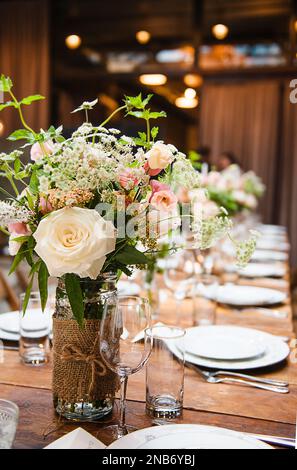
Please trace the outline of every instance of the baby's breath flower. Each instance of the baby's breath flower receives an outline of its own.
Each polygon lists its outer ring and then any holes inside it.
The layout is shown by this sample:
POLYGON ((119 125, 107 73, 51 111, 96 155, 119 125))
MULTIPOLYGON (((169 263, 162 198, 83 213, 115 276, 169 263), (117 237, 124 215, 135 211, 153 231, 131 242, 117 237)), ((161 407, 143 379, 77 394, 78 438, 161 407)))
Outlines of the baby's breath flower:
POLYGON ((21 222, 28 222, 32 214, 28 209, 21 205, 14 202, 0 201, 0 226, 7 227, 9 224, 21 222))

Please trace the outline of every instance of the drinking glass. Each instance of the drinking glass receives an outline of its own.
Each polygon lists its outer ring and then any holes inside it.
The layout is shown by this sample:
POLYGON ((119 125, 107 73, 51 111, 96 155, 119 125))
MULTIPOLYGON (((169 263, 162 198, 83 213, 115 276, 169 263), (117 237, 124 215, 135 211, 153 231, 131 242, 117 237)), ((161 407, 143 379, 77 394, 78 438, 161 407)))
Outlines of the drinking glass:
POLYGON ((199 326, 215 324, 217 303, 217 296, 219 285, 219 278, 216 276, 202 273, 196 277, 197 284, 195 289, 194 308, 194 315, 193 322, 194 326, 199 326))
POLYGON ((113 295, 107 299, 101 324, 100 339, 100 350, 102 358, 107 367, 119 375, 121 387, 120 392, 120 420, 118 425, 108 426, 114 437, 118 439, 130 432, 136 429, 125 424, 125 408, 127 384, 128 376, 137 372, 144 367, 150 355, 152 342, 151 338, 146 338, 144 342, 137 342, 137 335, 151 325, 151 312, 148 300, 145 298, 133 296, 119 296, 113 295))
POLYGON ((25 297, 25 294, 21 294, 20 299, 20 329, 19 352, 22 362, 27 365, 38 366, 44 364, 48 361, 49 343, 49 335, 51 328, 50 302, 49 301, 44 311, 42 311, 40 295, 38 292, 32 292, 30 296, 27 307, 26 312, 23 314, 23 305, 25 297))
POLYGON ((195 284, 195 258, 193 252, 190 250, 185 250, 173 256, 170 256, 166 261, 166 265, 164 273, 164 278, 165 284, 173 293, 176 304, 176 324, 180 324, 180 314, 183 300, 189 295, 191 295, 195 284))
POLYGON ((16 431, 18 421, 19 413, 19 409, 17 405, 11 401, 0 399, 0 449, 10 449, 13 443, 16 431))
POLYGON ((151 355, 146 367, 146 411, 148 415, 155 417, 160 417, 170 419, 174 419, 182 414, 184 387, 184 338, 186 331, 182 328, 170 326, 155 326, 145 330, 145 338, 153 340, 153 346, 151 355), (173 354, 172 349, 178 349, 178 357, 173 354))

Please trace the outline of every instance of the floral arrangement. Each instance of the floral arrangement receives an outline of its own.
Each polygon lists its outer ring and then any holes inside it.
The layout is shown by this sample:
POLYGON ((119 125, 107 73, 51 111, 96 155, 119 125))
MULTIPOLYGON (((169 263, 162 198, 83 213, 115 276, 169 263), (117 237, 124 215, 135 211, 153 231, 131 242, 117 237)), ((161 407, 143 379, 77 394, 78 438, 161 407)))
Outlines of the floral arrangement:
POLYGON ((237 165, 231 165, 229 168, 220 173, 216 171, 211 171, 201 176, 201 185, 207 189, 210 201, 216 202, 218 206, 223 207, 227 210, 229 215, 233 215, 245 209, 252 211, 256 209, 258 205, 258 201, 263 195, 265 191, 265 187, 260 178, 252 171, 242 173, 240 169, 237 165))
MULTIPOLYGON (((81 288, 80 279, 95 279, 103 273, 112 272, 131 274, 133 266, 146 266, 151 264, 151 255, 155 251, 158 238, 179 225, 180 219, 177 209, 177 197, 172 189, 182 186, 191 190, 200 186, 200 174, 193 169, 190 161, 172 145, 157 140, 158 128, 150 123, 167 115, 163 112, 150 111, 149 104, 152 94, 143 99, 140 93, 137 97, 125 96, 123 105, 102 123, 96 126, 88 121, 88 111, 96 105, 97 101, 85 102, 73 112, 84 112, 85 120, 69 139, 63 138, 63 127, 34 131, 24 119, 23 108, 45 97, 34 95, 19 100, 14 96, 11 78, 1 75, 0 88, 10 99, 0 106, 0 110, 10 107, 17 109, 23 127, 13 132, 7 139, 14 141, 24 141, 23 145, 10 153, 0 153, 0 175, 10 183, 12 193, 0 187, 7 199, 0 202, 0 227, 9 237, 10 252, 14 257, 10 272, 14 272, 21 261, 26 260, 30 267, 29 284, 25 295, 24 308, 25 311, 34 279, 37 275, 43 308, 47 301, 47 286, 49 276, 63 278, 72 311, 79 324, 83 324, 84 312, 83 308, 84 294, 81 288), (133 138, 123 135, 117 129, 105 128, 110 119, 119 111, 143 121, 146 129, 133 138), (31 159, 29 163, 23 163, 28 146, 31 159), (143 252, 137 248, 138 242, 146 248, 143 252)), ((205 221, 196 221, 197 244, 202 247, 209 246, 230 229, 230 221, 225 213, 220 213, 205 221)))

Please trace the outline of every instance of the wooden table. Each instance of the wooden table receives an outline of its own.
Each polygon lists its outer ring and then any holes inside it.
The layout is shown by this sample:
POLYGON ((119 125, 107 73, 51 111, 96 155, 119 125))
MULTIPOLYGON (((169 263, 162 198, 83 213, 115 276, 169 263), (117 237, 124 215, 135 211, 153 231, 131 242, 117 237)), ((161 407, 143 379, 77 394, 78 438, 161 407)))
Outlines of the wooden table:
MULTIPOLYGON (((285 379, 290 383, 290 394, 278 394, 236 385, 210 384, 202 380, 193 370, 185 369, 185 393, 183 418, 177 422, 214 425, 240 431, 276 435, 288 437, 295 437, 297 402, 297 357, 293 348, 290 358, 277 366, 257 372, 263 376, 285 379)), ((4 362, 0 364, 0 397, 10 399, 20 406, 20 418, 14 448, 41 448, 77 427, 78 423, 71 423, 61 420, 55 415, 52 404, 51 385, 51 364, 38 368, 21 365, 16 351, 4 351, 4 362)), ((275 334, 294 338, 291 307, 289 299, 285 306, 279 307, 288 314, 287 318, 281 319, 267 317, 255 312, 244 314, 220 306, 217 312, 217 324, 234 324, 255 328, 275 334)), ((139 428, 151 426, 151 419, 145 415, 145 397, 144 370, 130 378, 128 387, 127 422, 139 428)), ((98 423, 78 424, 107 444, 110 444, 110 437, 104 430, 104 425, 118 419, 117 401, 113 415, 98 423)), ((174 323, 174 305, 171 299, 162 304, 160 320, 174 323)), ((284 290, 289 293, 289 283, 287 278, 279 281, 265 279, 257 280, 256 285, 270 286, 284 290)), ((184 326, 191 326, 192 320, 190 314, 186 314, 182 320, 184 326)), ((247 280, 239 282, 246 284, 247 280)))

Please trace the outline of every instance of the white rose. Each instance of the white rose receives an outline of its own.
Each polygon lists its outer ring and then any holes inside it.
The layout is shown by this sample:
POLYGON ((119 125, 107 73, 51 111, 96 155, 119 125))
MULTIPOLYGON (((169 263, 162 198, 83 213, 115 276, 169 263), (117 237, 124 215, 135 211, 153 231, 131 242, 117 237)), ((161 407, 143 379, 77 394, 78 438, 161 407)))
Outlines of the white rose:
POLYGON ((150 169, 156 170, 157 169, 165 169, 173 160, 173 155, 169 147, 161 142, 156 142, 152 147, 146 154, 146 156, 150 169))
POLYGON ((103 219, 96 210, 74 207, 72 208, 64 208, 51 213, 43 219, 41 221, 36 231, 33 235, 37 243, 35 249, 36 252, 45 263, 51 276, 60 277, 67 273, 71 273, 76 274, 82 278, 89 277, 96 280, 100 272, 106 259, 106 255, 115 249, 116 235, 114 225, 110 222, 103 219))

